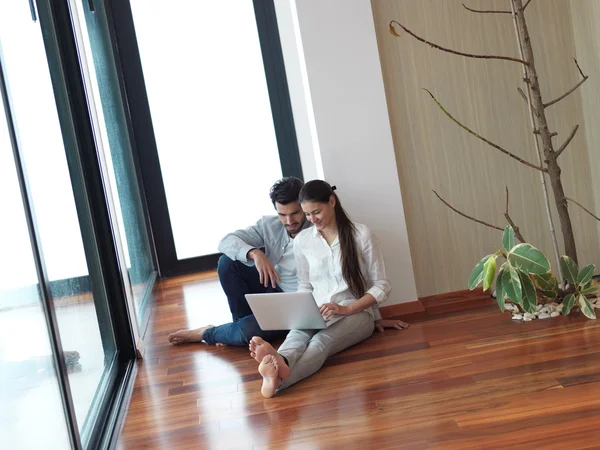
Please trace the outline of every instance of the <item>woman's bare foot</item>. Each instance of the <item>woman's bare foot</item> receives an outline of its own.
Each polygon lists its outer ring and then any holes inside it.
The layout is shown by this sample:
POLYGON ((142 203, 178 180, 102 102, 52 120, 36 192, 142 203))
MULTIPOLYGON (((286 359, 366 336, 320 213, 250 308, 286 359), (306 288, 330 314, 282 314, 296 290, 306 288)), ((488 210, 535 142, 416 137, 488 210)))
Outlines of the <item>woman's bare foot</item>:
POLYGON ((269 398, 273 397, 282 380, 279 376, 279 369, 277 359, 274 355, 269 355, 265 356, 259 366, 259 372, 263 379, 263 383, 261 389, 261 393, 265 398, 269 398))
POLYGON ((198 342, 202 342, 204 332, 209 329, 214 327, 214 325, 209 325, 207 326, 190 330, 181 330, 170 334, 168 337, 169 342, 174 345, 178 345, 186 343, 198 342))
POLYGON ((250 354, 257 362, 261 363, 266 355, 270 355, 277 356, 277 352, 270 344, 260 337, 255 336, 251 340, 249 346, 250 354))

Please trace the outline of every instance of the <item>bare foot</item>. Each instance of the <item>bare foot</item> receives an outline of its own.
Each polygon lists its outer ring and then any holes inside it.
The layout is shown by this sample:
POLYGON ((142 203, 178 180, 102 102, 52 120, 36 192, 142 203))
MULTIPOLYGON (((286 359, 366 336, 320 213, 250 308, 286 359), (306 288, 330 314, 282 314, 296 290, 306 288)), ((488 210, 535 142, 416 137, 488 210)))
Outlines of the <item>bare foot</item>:
POLYGON ((274 355, 266 355, 260 364, 258 369, 260 374, 263 378, 263 383, 261 389, 261 393, 265 398, 269 398, 273 397, 282 380, 279 376, 279 369, 277 359, 274 355))
POLYGON ((198 342, 202 342, 204 332, 209 329, 214 327, 214 325, 208 325, 208 326, 190 330, 182 330, 172 333, 168 336, 169 342, 174 345, 178 345, 186 343, 198 342))
POLYGON ((290 370, 284 358, 278 353, 275 350, 270 344, 259 337, 253 337, 250 343, 251 356, 256 359, 258 363, 263 363, 267 357, 271 356, 275 358, 277 363, 279 379, 280 378, 284 379, 290 376, 290 370))
POLYGON ((249 346, 250 354, 257 362, 261 363, 266 355, 270 355, 277 356, 277 352, 275 350, 270 344, 260 337, 255 336, 251 340, 249 346))

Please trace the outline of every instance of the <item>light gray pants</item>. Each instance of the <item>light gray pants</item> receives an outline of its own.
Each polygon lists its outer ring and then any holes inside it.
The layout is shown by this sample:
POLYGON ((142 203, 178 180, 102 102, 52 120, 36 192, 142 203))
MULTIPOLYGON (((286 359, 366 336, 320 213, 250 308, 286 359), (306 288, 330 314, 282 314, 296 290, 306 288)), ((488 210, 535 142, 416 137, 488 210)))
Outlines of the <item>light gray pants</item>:
POLYGON ((337 353, 368 338, 374 331, 374 320, 372 314, 363 310, 362 312, 342 318, 326 329, 318 330, 291 330, 285 340, 279 348, 278 353, 286 358, 291 372, 290 376, 284 380, 279 389, 284 389, 308 377, 318 371, 323 365, 328 357, 337 353))

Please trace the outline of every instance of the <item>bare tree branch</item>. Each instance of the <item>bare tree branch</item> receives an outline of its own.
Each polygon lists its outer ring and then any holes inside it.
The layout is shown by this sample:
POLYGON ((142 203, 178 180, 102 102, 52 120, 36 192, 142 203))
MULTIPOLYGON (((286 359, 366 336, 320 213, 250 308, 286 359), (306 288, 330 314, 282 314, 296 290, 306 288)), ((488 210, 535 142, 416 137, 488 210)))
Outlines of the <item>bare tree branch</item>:
POLYGON ((557 98, 549 102, 544 104, 544 108, 547 108, 558 102, 563 99, 569 95, 581 86, 589 77, 585 75, 584 74, 581 69, 576 59, 574 58, 573 58, 582 77, 583 77, 581 81, 578 83, 571 89, 564 94, 557 98))
POLYGON ((556 149, 556 156, 558 159, 558 157, 567 147, 571 141, 574 137, 577 131, 578 131, 579 125, 576 125, 573 129, 572 131, 565 141, 557 151, 556 149))
POLYGON ((462 2, 462 6, 469 11, 476 13, 480 13, 499 14, 512 14, 512 12, 511 11, 503 10, 481 10, 473 9, 468 7, 463 3, 462 2))
POLYGON ((518 86, 517 90, 522 97, 525 101, 527 103, 528 103, 528 99, 526 95, 523 90, 519 87, 518 86))
POLYGON ((528 0, 527 2, 523 7, 523 11, 525 11, 525 10, 529 4, 530 4, 532 0, 528 0))
POLYGON ((497 59, 511 61, 520 63, 528 67, 528 63, 526 61, 516 58, 502 56, 492 55, 479 55, 466 53, 453 50, 446 48, 434 43, 427 40, 417 35, 404 26, 398 22, 394 20, 392 20, 389 25, 389 29, 390 33, 396 37, 400 37, 400 34, 395 30, 394 25, 395 24, 401 28, 407 33, 416 39, 431 46, 432 47, 442 51, 458 55, 472 58, 485 59, 497 59))
POLYGON ((498 226, 493 225, 480 220, 470 216, 460 211, 454 207, 446 201, 434 190, 433 191, 433 192, 438 198, 441 201, 448 207, 455 212, 463 217, 464 217, 475 222, 500 231, 503 231, 504 229, 498 226))
POLYGON ((474 136, 496 149, 518 161, 527 166, 532 168, 543 172, 547 172, 547 169, 535 165, 519 157, 508 151, 496 144, 483 137, 464 125, 450 114, 441 104, 429 90, 424 89, 432 98, 439 108, 453 121, 462 128, 474 136))
POLYGON ((600 217, 599 217, 595 215, 582 205, 576 201, 570 198, 565 196, 564 198, 568 201, 573 203, 577 205, 594 218, 599 221, 600 221, 600 217))
POLYGON ((504 216, 513 229, 514 233, 517 238, 521 243, 525 243, 525 240, 521 233, 519 228, 514 222, 509 214, 509 192, 507 186, 506 189, 506 206, 504 216))

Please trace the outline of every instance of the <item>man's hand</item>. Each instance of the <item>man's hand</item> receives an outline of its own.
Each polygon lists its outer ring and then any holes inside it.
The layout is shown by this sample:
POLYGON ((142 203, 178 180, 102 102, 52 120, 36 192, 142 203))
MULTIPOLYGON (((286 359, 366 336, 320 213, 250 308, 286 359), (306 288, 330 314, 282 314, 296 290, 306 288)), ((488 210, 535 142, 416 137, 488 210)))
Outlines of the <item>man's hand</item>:
POLYGON ((325 303, 319 308, 322 315, 325 320, 329 319, 333 315, 351 315, 352 313, 348 306, 344 306, 334 303, 325 303))
POLYGON ((262 251, 257 249, 252 249, 248 254, 248 258, 254 261, 257 270, 259 274, 260 283, 266 287, 271 283, 272 288, 276 288, 276 283, 281 281, 280 277, 278 273, 271 262, 262 251))
POLYGON ((391 328, 399 330, 403 330, 409 327, 410 325, 400 320, 396 320, 380 319, 375 322, 375 328, 380 332, 384 332, 384 328, 391 328))

